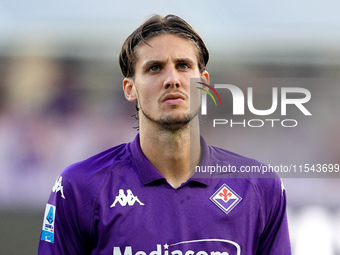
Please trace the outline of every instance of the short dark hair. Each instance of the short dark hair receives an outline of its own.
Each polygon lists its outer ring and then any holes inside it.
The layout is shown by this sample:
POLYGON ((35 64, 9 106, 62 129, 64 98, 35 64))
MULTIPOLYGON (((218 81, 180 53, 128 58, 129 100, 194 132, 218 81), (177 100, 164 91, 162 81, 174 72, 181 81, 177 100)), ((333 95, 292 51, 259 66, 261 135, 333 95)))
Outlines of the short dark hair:
POLYGON ((175 15, 168 15, 164 17, 158 15, 154 15, 146 21, 131 34, 125 41, 122 46, 121 51, 119 57, 119 63, 124 77, 134 77, 135 73, 135 65, 137 58, 135 51, 135 47, 139 45, 142 42, 146 42, 146 40, 152 37, 162 34, 174 34, 183 38, 189 39, 193 41, 197 47, 198 53, 198 65, 200 72, 203 72, 205 69, 209 59, 209 53, 202 38, 198 34, 186 21, 179 17, 175 15))

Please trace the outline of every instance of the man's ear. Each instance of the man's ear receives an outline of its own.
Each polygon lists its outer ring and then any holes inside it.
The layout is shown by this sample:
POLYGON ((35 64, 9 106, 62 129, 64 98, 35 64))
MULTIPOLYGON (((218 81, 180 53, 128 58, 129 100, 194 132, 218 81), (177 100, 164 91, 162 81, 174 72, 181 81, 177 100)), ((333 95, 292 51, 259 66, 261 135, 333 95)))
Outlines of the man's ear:
POLYGON ((123 82, 123 86, 124 94, 127 100, 132 102, 137 100, 137 95, 134 83, 132 78, 124 78, 123 82))
POLYGON ((204 90, 207 90, 209 91, 209 88, 208 87, 203 85, 204 84, 210 85, 209 84, 210 80, 209 79, 209 73, 205 70, 204 70, 201 75, 200 79, 203 84, 202 83, 201 88, 205 89, 202 91, 200 92, 203 94, 207 94, 204 90))
POLYGON ((209 74, 205 69, 202 73, 200 79, 201 77, 201 82, 209 85, 210 80, 209 79, 209 74))

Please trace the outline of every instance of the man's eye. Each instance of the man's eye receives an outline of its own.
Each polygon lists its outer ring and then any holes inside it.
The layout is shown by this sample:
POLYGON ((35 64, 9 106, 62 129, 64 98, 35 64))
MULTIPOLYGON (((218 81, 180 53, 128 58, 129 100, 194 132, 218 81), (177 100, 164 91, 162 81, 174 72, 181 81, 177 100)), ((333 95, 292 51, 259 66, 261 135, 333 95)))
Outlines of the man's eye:
POLYGON ((185 70, 190 68, 191 67, 187 64, 178 64, 178 68, 181 69, 185 70))
POLYGON ((148 71, 151 72, 156 72, 160 70, 161 69, 160 66, 153 66, 149 68, 148 71))

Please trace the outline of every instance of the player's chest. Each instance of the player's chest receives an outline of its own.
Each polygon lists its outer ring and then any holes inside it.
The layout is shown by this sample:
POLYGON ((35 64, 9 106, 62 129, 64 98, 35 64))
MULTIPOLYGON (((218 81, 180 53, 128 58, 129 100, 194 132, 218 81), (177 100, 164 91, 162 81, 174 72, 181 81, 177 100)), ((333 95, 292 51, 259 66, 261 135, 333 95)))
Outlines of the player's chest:
POLYGON ((106 246, 116 255, 217 255, 210 252, 228 252, 227 254, 236 254, 241 247, 247 246, 258 237, 252 233, 258 233, 258 202, 249 190, 241 190, 236 187, 232 188, 230 184, 223 183, 212 187, 186 187, 176 190, 169 187, 154 186, 139 188, 121 186, 113 191, 106 203, 101 204, 97 216, 96 229, 98 245, 106 246), (105 233, 105 239, 101 238, 102 233, 105 233))

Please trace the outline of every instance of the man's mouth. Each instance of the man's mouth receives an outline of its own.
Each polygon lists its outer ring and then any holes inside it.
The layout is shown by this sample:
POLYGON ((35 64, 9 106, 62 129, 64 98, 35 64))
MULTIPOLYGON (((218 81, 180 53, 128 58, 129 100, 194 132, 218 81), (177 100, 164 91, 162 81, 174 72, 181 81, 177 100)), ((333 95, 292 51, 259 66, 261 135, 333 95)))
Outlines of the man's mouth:
POLYGON ((177 105, 184 101, 185 100, 184 96, 179 93, 171 93, 167 95, 163 98, 162 102, 166 104, 173 105, 177 105))

